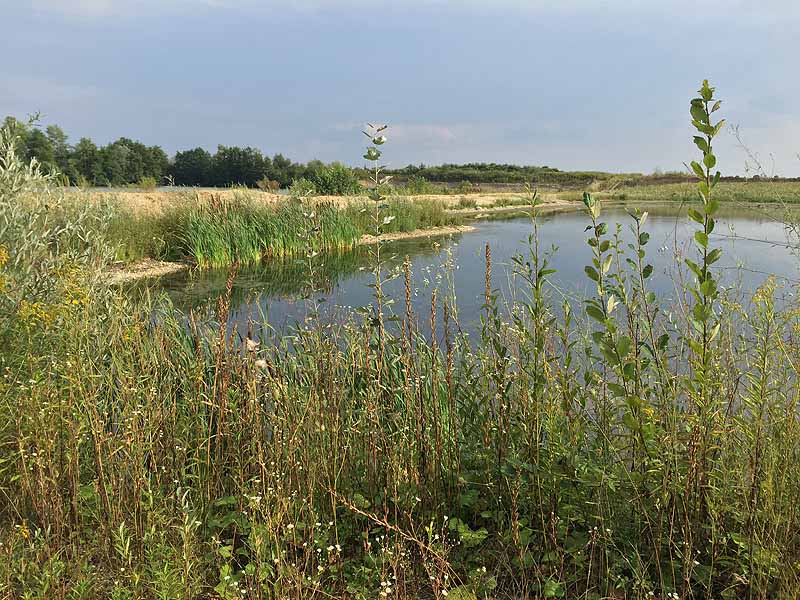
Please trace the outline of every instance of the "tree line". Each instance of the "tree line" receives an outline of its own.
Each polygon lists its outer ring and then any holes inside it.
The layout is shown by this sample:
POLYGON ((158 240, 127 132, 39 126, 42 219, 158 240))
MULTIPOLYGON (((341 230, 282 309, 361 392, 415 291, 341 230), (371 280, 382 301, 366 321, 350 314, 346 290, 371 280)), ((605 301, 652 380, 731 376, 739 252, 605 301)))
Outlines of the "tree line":
POLYGON ((338 163, 326 164, 316 159, 305 164, 296 163, 279 153, 271 157, 254 148, 219 145, 214 154, 201 147, 178 152, 170 159, 160 146, 148 146, 138 141, 123 137, 104 146, 99 146, 85 136, 72 146, 63 130, 58 125, 49 125, 43 128, 32 122, 24 122, 7 116, 3 126, 14 129, 19 139, 18 151, 25 160, 37 159, 45 169, 59 172, 70 185, 105 186, 122 186, 134 184, 224 187, 239 185, 273 190, 297 183, 300 188, 322 194, 345 194, 359 191, 358 179, 353 170, 338 163))
MULTIPOLYGON (((14 128, 20 141, 18 151, 28 160, 35 158, 45 167, 61 173, 67 184, 88 186, 167 185, 211 187, 227 187, 236 185, 273 190, 295 186, 299 193, 332 194, 351 194, 363 191, 358 181, 368 179, 369 175, 364 168, 351 169, 339 163, 326 164, 315 159, 306 163, 297 163, 279 153, 269 157, 256 148, 219 145, 213 154, 201 147, 177 152, 171 159, 160 146, 148 146, 138 141, 124 137, 100 147, 87 137, 82 137, 73 145, 60 127, 56 125, 41 127, 34 122, 23 122, 7 116, 3 126, 14 128)), ((429 165, 421 164, 386 170, 386 175, 393 175, 395 184, 422 193, 433 189, 432 183, 447 187, 457 184, 472 189, 481 184, 531 184, 576 187, 627 175, 590 171, 584 172, 562 171, 554 167, 487 163, 429 165)), ((642 174, 627 174, 632 181, 642 182, 642 174)), ((657 179, 683 179, 685 175, 677 174, 678 178, 661 176, 657 179)))

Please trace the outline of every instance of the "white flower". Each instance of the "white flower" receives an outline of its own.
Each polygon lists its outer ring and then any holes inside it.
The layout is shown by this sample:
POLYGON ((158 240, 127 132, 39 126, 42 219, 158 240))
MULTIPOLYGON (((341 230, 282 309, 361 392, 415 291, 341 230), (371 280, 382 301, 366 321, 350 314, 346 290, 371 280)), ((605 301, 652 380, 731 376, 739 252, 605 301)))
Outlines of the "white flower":
POLYGON ((268 366, 268 364, 266 360, 262 359, 258 359, 254 363, 256 367, 262 370, 266 370, 268 366))
POLYGON ((255 352, 258 348, 260 344, 256 341, 251 339, 252 338, 247 338, 246 341, 246 346, 248 351, 251 352, 255 352))

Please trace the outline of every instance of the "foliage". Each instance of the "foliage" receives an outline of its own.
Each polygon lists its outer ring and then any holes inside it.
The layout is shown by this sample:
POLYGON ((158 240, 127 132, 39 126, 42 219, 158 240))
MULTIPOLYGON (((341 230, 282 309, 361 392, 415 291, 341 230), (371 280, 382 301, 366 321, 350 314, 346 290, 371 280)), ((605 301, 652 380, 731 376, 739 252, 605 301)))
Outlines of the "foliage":
MULTIPOLYGON (((288 336, 278 336, 255 316, 242 331, 228 326, 234 271, 211 319, 177 313, 164 297, 135 297, 92 284, 97 248, 83 248, 70 227, 54 238, 40 220, 22 221, 12 208, 23 196, 33 209, 46 203, 47 175, 0 145, 0 211, 13 226, 0 236, 0 362, 0 410, 0 596, 43 598, 458 598, 794 598, 799 596, 800 456, 798 306, 775 303, 776 285, 770 279, 745 306, 716 284, 716 250, 709 240, 716 208, 714 90, 705 82, 690 108, 700 152, 694 203, 695 245, 678 302, 663 307, 649 288, 647 213, 632 212, 630 245, 604 219, 600 197, 586 193, 589 295, 581 304, 554 302, 550 292, 556 252, 538 247, 538 195, 530 192, 530 248, 511 265, 516 294, 507 306, 493 287, 491 248, 486 249, 486 286, 480 340, 459 335, 455 298, 438 288, 429 315, 414 315, 410 266, 406 263, 407 304, 394 309, 380 288, 387 275, 376 255, 376 306, 337 324, 309 318, 288 336), (42 286, 20 285, 35 271, 42 286), (422 335, 418 322, 429 320, 433 336, 422 335)), ((303 244, 321 243, 313 225, 329 218, 295 200, 268 218, 255 206, 238 207, 227 217, 263 223, 296 216, 303 244)), ((385 180, 378 163, 385 136, 372 130, 366 158, 374 164, 369 210, 376 238, 399 217, 376 188, 385 180)), ((223 229, 225 206, 206 206, 180 215, 233 237, 239 233, 223 229)))
POLYGON ((363 190, 357 178, 352 170, 340 163, 335 162, 328 165, 323 165, 312 170, 308 177, 313 186, 316 193, 322 195, 352 195, 360 193, 363 190))

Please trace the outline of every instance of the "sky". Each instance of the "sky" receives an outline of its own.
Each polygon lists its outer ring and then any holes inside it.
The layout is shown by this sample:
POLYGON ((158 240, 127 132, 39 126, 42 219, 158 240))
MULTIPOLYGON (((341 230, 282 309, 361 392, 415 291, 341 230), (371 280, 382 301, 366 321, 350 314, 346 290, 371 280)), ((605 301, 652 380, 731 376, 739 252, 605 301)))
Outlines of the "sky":
MULTIPOLYGON (((301 162, 314 158, 360 165, 366 139, 360 132, 365 121, 390 124, 384 156, 388 165, 488 162, 545 165, 562 169, 643 172, 679 170, 695 156, 687 102, 707 77, 723 100, 722 116, 739 128, 741 138, 769 175, 800 176, 800 3, 795 0, 605 0, 290 0, 0 0, 3 30, 0 40, 0 117, 41 112, 44 124, 58 123, 74 142, 85 135, 102 144, 123 136, 162 146, 168 152, 201 146, 213 151, 218 144, 253 146, 270 155, 279 152, 301 162)), ((727 174, 745 173, 747 157, 731 130, 724 131, 716 148, 720 167, 727 174)))

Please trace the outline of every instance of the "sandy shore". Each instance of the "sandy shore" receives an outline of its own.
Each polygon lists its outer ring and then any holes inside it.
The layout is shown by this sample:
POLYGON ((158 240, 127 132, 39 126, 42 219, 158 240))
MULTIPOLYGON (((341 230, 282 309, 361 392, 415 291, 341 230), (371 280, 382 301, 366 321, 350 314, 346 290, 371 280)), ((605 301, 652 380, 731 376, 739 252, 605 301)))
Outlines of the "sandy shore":
POLYGON ((121 265, 116 265, 112 267, 104 273, 105 280, 108 284, 115 285, 126 283, 142 279, 162 276, 179 272, 188 269, 191 265, 184 263, 179 263, 159 261, 147 258, 134 263, 121 265))
MULTIPOLYGON (((153 192, 128 190, 108 191, 95 189, 70 192, 66 197, 75 202, 88 202, 92 203, 111 202, 136 214, 159 213, 168 207, 183 204, 195 204, 214 200, 225 201, 241 197, 269 204, 287 200, 288 196, 255 190, 223 189, 218 190, 185 188, 176 188, 170 191, 157 190, 153 192)), ((513 205, 523 206, 527 198, 524 193, 505 192, 459 195, 422 195, 396 198, 417 201, 434 201, 443 203, 447 208, 466 214, 484 209, 502 209, 513 205)), ((310 202, 327 203, 343 206, 354 203, 372 202, 365 196, 316 196, 309 199, 310 202)), ((543 206, 559 206, 576 204, 560 197, 558 193, 539 193, 539 198, 543 206)))

